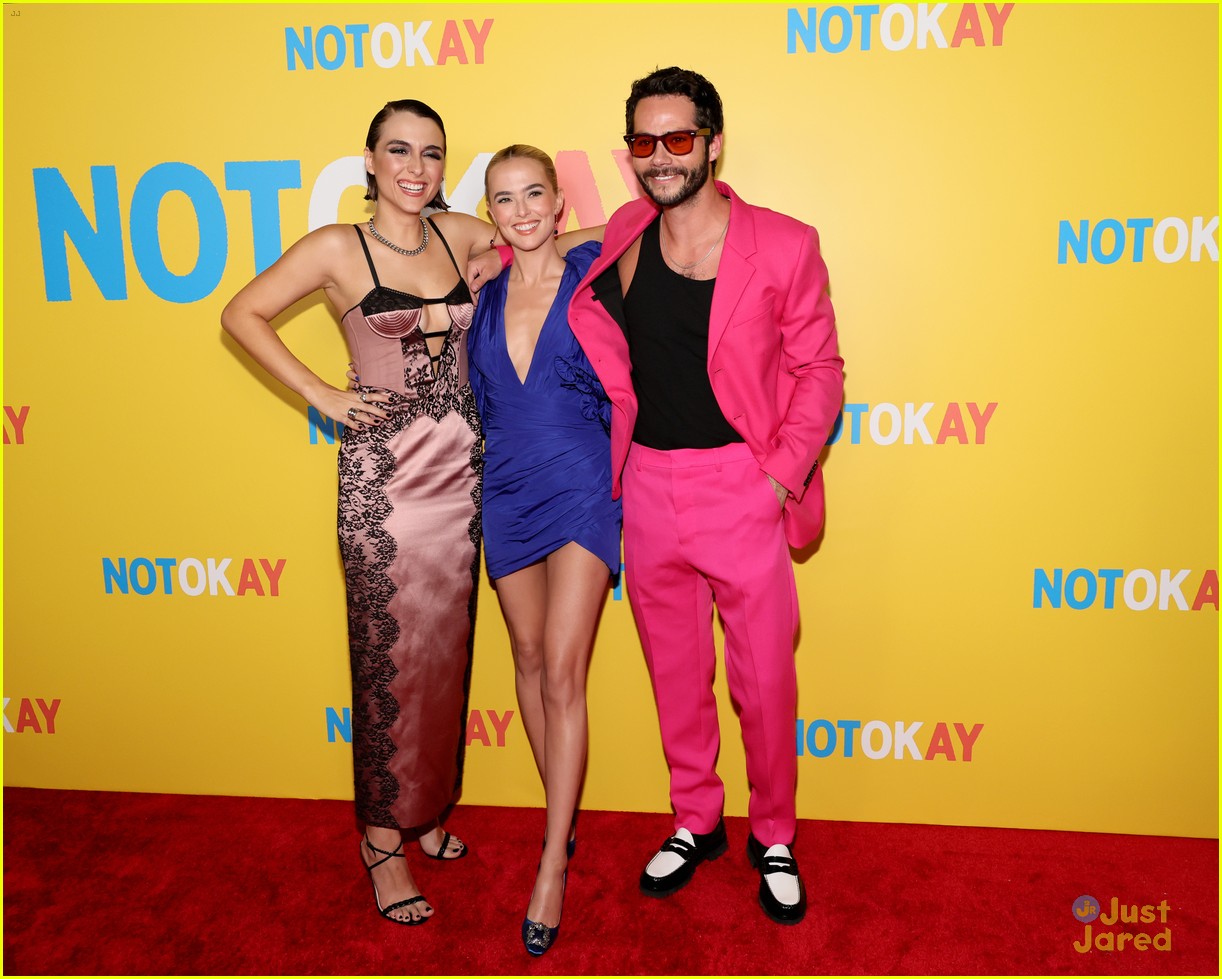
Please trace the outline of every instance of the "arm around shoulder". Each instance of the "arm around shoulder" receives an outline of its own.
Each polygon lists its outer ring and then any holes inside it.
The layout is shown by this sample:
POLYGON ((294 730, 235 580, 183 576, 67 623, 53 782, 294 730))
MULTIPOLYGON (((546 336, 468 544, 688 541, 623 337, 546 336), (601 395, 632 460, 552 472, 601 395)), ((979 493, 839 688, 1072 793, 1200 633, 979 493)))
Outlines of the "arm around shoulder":
POLYGON ((602 224, 588 228, 580 228, 560 234, 556 240, 557 248, 562 256, 566 255, 569 251, 578 246, 592 241, 603 242, 606 225, 602 224))

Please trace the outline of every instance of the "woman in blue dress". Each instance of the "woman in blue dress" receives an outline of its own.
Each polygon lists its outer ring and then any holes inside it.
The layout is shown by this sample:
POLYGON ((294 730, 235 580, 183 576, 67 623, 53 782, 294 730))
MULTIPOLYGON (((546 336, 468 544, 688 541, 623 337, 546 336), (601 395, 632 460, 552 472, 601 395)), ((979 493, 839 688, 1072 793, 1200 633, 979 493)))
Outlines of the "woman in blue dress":
POLYGON ((483 532, 488 574, 494 583, 509 631, 520 713, 546 792, 547 818, 544 849, 521 934, 531 954, 542 954, 554 941, 560 922, 572 824, 587 753, 586 673, 596 625, 608 589, 609 575, 619 572, 621 508, 611 497, 608 400, 567 324, 567 306, 573 292, 601 247, 591 241, 560 254, 553 237, 564 202, 551 158, 532 146, 512 145, 493 155, 485 179, 489 212, 501 235, 514 251, 511 266, 483 287, 468 342, 472 385, 484 430, 483 532))

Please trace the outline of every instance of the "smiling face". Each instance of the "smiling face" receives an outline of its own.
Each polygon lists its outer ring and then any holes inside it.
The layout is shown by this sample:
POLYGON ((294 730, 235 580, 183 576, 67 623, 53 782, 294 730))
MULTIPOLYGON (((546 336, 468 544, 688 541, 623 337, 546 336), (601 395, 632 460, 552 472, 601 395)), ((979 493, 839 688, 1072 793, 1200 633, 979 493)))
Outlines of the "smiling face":
POLYGON ((563 192, 556 188, 554 178, 542 162, 529 156, 511 156, 491 162, 485 176, 489 213, 505 241, 515 248, 530 251, 551 240, 564 203, 563 192))
MULTIPOLYGON (((691 152, 678 157, 669 153, 661 141, 656 142, 653 154, 646 158, 631 158, 634 171, 642 187, 651 199, 661 206, 675 206, 692 198, 709 180, 709 164, 720 154, 721 136, 720 132, 710 138, 696 137, 691 152)), ((695 105, 689 98, 679 95, 644 97, 635 107, 632 132, 660 136, 674 131, 699 129, 695 105)))
POLYGON ((366 170, 376 188, 376 194, 371 195, 381 206, 392 204, 417 214, 440 193, 444 170, 445 138, 441 128, 432 120, 403 110, 389 115, 381 125, 375 147, 365 149, 366 170))

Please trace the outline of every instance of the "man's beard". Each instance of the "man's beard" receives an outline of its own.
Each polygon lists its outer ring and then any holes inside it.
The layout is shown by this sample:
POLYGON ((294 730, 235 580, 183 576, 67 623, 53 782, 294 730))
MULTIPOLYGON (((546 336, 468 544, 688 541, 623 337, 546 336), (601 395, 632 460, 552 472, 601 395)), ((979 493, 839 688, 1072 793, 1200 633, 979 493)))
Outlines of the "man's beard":
POLYGON ((647 195, 659 206, 675 206, 689 200, 702 188, 708 179, 709 163, 706 155, 696 167, 691 169, 680 167, 652 167, 643 174, 638 174, 638 180, 647 195), (682 182, 677 188, 669 184, 660 189, 656 189, 646 182, 646 178, 653 176, 660 176, 680 173, 686 174, 682 182))

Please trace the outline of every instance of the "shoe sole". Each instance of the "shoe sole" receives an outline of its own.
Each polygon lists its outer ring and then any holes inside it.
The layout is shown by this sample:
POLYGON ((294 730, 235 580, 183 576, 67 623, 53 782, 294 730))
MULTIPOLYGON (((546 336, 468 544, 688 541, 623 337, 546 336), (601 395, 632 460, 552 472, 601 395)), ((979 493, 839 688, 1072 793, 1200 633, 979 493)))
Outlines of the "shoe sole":
POLYGON ((767 917, 774 922, 781 925, 795 925, 801 922, 805 916, 805 909, 796 917, 781 917, 777 915, 769 909, 761 894, 758 898, 758 902, 761 908, 767 917))
POLYGON ((728 851, 728 841, 723 841, 717 847, 695 860, 689 862, 690 872, 679 884, 663 889, 649 889, 642 884, 639 889, 644 896, 663 898, 668 897, 676 893, 688 884, 694 876, 696 871, 701 863, 717 859, 728 851))

